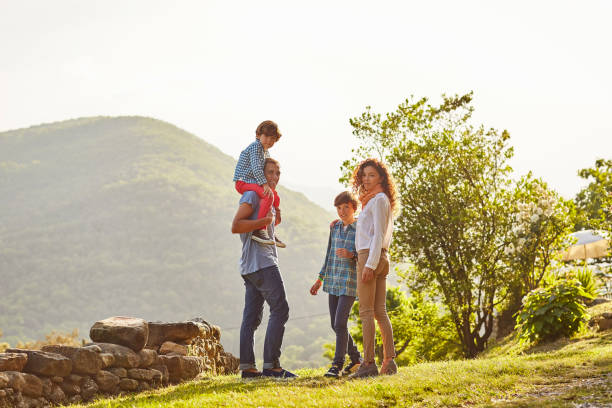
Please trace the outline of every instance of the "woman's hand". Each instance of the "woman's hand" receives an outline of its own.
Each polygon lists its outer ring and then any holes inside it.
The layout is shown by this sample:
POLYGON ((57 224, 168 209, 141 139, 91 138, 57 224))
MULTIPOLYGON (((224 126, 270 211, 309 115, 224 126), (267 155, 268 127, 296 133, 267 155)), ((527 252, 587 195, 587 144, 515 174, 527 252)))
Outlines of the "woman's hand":
POLYGON ((374 278, 374 270, 368 267, 364 267, 362 274, 362 280, 363 282, 367 282, 374 278))
POLYGON ((316 295, 322 284, 322 283, 318 278, 315 283, 313 285, 310 290, 311 295, 316 295))
POLYGON ((354 257, 354 253, 344 248, 339 248, 336 250, 336 254, 338 257, 350 259, 354 257))

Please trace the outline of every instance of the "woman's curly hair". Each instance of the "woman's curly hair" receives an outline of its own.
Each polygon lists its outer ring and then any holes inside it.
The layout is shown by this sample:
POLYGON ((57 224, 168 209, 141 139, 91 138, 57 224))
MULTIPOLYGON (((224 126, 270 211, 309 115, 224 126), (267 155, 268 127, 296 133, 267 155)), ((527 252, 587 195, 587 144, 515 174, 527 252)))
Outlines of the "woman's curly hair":
POLYGON ((398 204, 397 193, 394 180, 385 164, 382 162, 374 158, 369 158, 362 161, 354 170, 352 178, 352 188, 355 194, 360 195, 362 187, 362 180, 365 168, 371 166, 376 169, 376 170, 382 179, 381 185, 390 202, 392 212, 395 210, 398 204))

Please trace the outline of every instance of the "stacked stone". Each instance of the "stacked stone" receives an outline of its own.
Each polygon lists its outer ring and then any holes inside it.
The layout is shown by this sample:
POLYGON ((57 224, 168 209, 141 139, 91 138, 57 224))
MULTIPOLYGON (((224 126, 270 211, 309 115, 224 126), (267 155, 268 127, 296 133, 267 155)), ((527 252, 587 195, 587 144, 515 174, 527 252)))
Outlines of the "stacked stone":
POLYGON ((109 396, 132 392, 141 392, 160 387, 169 383, 176 383, 193 379, 202 372, 214 374, 237 372, 236 358, 224 352, 219 343, 220 331, 216 327, 200 322, 162 323, 148 323, 141 319, 124 317, 113 317, 95 323, 89 332, 92 342, 82 347, 55 345, 44 346, 41 350, 9 349, 0 354, 0 408, 8 407, 31 408, 91 401, 96 395, 109 396), (186 356, 192 343, 215 350, 204 355, 186 356))
POLYGON ((212 375, 227 375, 237 373, 239 368, 239 359, 224 350, 220 341, 221 331, 218 326, 210 324, 204 320, 199 318, 190 320, 194 323, 198 325, 200 332, 198 336, 192 341, 191 348, 193 354, 204 358, 204 371, 208 372, 212 375))

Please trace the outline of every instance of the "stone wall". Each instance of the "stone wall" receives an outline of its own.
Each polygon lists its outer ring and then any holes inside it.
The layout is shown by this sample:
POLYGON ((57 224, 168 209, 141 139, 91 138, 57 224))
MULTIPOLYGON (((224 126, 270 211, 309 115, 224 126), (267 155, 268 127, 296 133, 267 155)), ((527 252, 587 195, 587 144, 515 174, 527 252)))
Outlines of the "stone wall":
POLYGON ((31 408, 91 401, 96 398, 144 391, 191 380, 200 375, 234 374, 238 371, 239 359, 224 351, 220 341, 220 328, 199 318, 183 322, 147 322, 142 319, 127 317, 112 317, 95 323, 89 332, 92 342, 80 347, 57 345, 48 345, 39 350, 7 349, 5 353, 0 353, 0 408, 8 407, 31 408))

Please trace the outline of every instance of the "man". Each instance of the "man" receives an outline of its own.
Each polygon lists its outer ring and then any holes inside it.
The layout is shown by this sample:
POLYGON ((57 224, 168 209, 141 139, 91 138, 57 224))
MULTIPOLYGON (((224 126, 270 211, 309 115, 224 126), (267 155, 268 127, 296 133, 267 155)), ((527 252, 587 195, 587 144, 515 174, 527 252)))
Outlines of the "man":
MULTIPOLYGON (((281 222, 273 206, 264 218, 257 219, 260 203, 260 199, 255 191, 246 191, 241 197, 238 209, 232 223, 232 233, 239 233, 242 243, 242 253, 240 263, 240 270, 245 286, 245 303, 240 334, 240 368, 243 378, 271 377, 278 378, 292 378, 298 376, 280 367, 281 346, 289 311, 284 286, 278 265, 277 249, 275 245, 262 245, 251 239, 252 232, 266 225, 269 236, 274 236, 274 226, 281 222), (264 302, 269 305, 270 315, 264 345, 264 363, 262 373, 256 369, 254 351, 254 333, 261 322, 264 302)), ((280 164, 276 161, 267 157, 264 166, 264 174, 268 184, 273 191, 276 187, 280 177, 280 164)))

